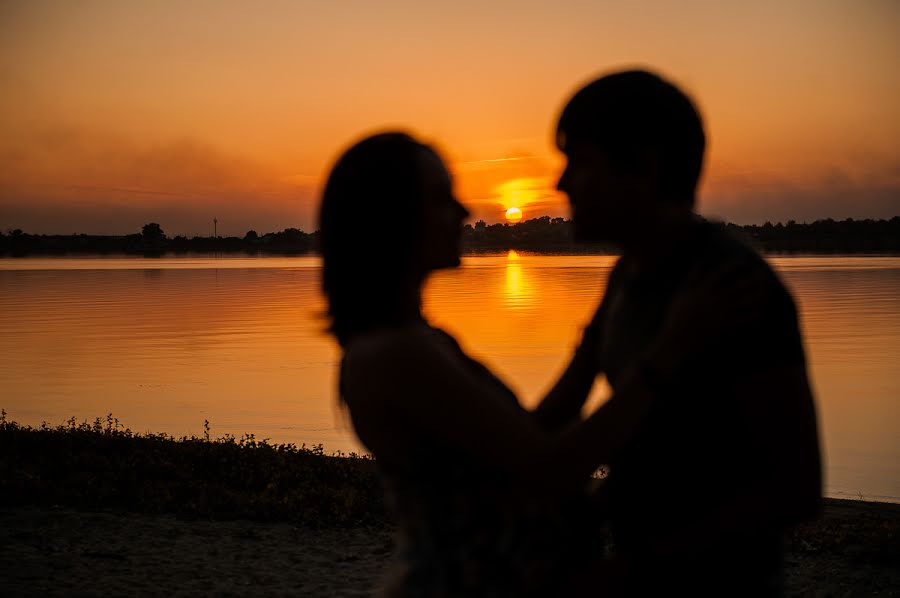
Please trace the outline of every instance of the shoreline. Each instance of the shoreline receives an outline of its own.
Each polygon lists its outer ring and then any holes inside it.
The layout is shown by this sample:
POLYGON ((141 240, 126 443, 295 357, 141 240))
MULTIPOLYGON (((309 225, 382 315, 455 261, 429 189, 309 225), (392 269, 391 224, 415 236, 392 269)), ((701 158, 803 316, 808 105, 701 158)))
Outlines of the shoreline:
MULTIPOLYGON (((55 507, 0 508, 0 572, 5 580, 4 593, 10 596, 30 595, 209 594, 300 595, 312 597, 372 596, 390 564, 394 549, 391 526, 365 526, 313 529, 288 523, 239 520, 214 521, 112 511, 92 511, 55 507)), ((900 596, 900 570, 896 566, 896 551, 873 558, 878 542, 889 541, 896 547, 900 505, 826 498, 822 519, 800 527, 788 540, 785 561, 786 596, 900 596), (887 528, 894 531, 880 538, 871 535, 887 528)))
MULTIPOLYGON (((6 236, 0 230, 0 255, 10 254, 76 252, 116 252, 160 254, 170 251, 182 252, 205 251, 284 253, 305 253, 317 250, 320 245, 320 231, 308 232, 295 228, 287 228, 279 232, 269 232, 262 235, 251 229, 243 236, 221 236, 214 230, 214 236, 186 235, 166 236, 160 224, 151 222, 144 225, 140 232, 125 235, 51 234, 28 234, 20 229, 10 230, 6 236)), ((867 252, 900 251, 900 215, 888 219, 842 220, 822 219, 809 223, 787 222, 741 225, 710 220, 742 238, 760 251, 867 252)), ((463 250, 542 250, 570 252, 576 248, 572 220, 544 215, 513 223, 508 222, 488 224, 483 220, 463 225, 460 232, 463 250)), ((603 253, 614 251, 614 246, 608 243, 596 243, 580 247, 603 253)))

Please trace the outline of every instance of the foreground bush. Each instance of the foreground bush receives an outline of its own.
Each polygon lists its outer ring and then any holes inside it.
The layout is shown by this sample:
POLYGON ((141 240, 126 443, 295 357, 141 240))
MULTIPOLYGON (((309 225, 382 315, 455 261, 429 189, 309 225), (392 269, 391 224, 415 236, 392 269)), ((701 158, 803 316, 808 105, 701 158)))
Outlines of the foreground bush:
POLYGON ((207 436, 175 438, 164 434, 137 434, 122 426, 110 415, 105 420, 77 423, 73 418, 63 425, 34 428, 8 421, 4 411, 0 416, 0 506, 63 506, 88 509, 117 509, 148 513, 169 513, 192 518, 272 520, 290 521, 307 527, 377 525, 385 524, 382 490, 372 459, 352 454, 348 456, 326 456, 321 445, 310 447, 257 441, 253 435, 212 439, 207 436))

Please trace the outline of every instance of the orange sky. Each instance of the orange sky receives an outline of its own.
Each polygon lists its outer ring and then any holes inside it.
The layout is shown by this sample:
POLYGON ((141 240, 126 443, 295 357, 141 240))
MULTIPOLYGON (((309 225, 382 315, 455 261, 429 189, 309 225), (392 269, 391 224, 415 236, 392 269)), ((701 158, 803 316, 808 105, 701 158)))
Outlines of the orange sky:
POLYGON ((710 143, 699 211, 738 222, 835 217, 888 217, 900 214, 900 5, 893 0, 763 2, 446 2, 278 2, 65 0, 0 1, 0 229, 19 227, 32 232, 126 233, 157 220, 168 234, 210 234, 214 215, 223 234, 314 227, 315 204, 324 175, 339 151, 361 134, 386 127, 403 127, 438 145, 456 175, 458 192, 475 216, 494 222, 513 204, 527 217, 568 214, 565 200, 552 190, 562 163, 551 142, 556 116, 571 92, 594 75, 622 66, 647 65, 682 84, 696 99, 706 119, 710 143))

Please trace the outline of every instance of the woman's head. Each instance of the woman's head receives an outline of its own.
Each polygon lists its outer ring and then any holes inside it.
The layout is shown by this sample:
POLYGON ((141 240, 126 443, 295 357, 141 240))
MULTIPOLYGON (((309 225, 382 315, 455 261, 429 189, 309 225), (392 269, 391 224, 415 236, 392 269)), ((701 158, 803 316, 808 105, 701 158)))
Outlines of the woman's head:
POLYGON ((374 326, 400 323, 418 314, 418 290, 426 274, 432 270, 458 265, 461 224, 467 213, 453 196, 449 174, 435 151, 404 133, 389 132, 370 136, 352 146, 336 162, 327 181, 320 208, 320 238, 323 257, 323 288, 328 299, 333 331, 341 344, 356 333, 374 326))

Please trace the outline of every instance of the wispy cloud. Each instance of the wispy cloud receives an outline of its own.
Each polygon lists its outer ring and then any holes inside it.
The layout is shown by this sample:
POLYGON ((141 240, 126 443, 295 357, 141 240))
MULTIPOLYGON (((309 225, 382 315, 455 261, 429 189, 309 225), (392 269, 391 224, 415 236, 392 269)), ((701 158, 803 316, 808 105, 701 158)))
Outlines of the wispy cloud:
POLYGON ((312 206, 316 185, 314 178, 295 174, 285 175, 269 166, 192 139, 175 139, 160 143, 138 144, 124 138, 71 127, 45 127, 0 143, 0 227, 16 227, 36 232, 74 232, 118 233, 129 232, 148 219, 165 223, 169 232, 188 232, 205 229, 205 222, 215 215, 224 215, 222 231, 241 234, 251 227, 270 231, 296 225, 308 229, 314 227, 312 206))

